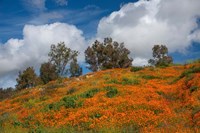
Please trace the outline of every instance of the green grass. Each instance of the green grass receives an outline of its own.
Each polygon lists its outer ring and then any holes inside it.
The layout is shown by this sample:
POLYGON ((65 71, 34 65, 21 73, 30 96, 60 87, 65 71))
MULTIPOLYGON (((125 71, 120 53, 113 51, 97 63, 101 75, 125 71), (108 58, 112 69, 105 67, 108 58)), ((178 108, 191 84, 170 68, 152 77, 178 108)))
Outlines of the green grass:
POLYGON ((142 78, 148 80, 154 79, 158 79, 160 78, 152 75, 143 75, 142 78))
POLYGON ((118 93, 118 89, 116 87, 108 86, 104 88, 106 89, 105 90, 107 91, 106 96, 109 98, 111 98, 115 97, 118 93))
POLYGON ((125 85, 137 85, 141 82, 140 81, 136 79, 122 78, 122 83, 120 84, 125 85))
POLYGON ((82 94, 81 95, 82 98, 91 98, 101 90, 97 88, 95 88, 90 90, 89 90, 85 92, 82 94))
POLYGON ((130 70, 132 72, 136 72, 144 69, 145 68, 141 67, 132 66, 130 70))

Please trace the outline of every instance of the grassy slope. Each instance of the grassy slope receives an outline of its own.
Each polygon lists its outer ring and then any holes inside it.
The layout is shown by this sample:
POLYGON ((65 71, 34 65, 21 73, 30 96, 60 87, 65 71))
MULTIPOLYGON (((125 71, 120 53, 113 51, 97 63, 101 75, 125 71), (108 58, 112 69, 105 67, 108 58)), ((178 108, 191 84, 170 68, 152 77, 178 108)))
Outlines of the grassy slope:
POLYGON ((43 86, 39 86, 35 88, 22 90, 9 99, 0 102, 0 132, 20 132, 24 131, 43 132, 124 132, 177 132, 193 132, 198 131, 200 124, 200 63, 181 66, 173 66, 165 68, 158 68, 146 67, 145 69, 135 72, 131 72, 130 69, 116 69, 101 71, 77 78, 67 79, 61 79, 43 86))

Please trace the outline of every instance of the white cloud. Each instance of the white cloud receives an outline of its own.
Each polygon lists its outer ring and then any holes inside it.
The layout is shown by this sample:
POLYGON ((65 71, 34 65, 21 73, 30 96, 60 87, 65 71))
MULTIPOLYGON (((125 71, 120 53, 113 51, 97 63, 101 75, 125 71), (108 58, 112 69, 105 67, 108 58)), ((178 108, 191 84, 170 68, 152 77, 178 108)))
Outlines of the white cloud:
POLYGON ((42 11, 46 10, 46 8, 45 4, 46 0, 23 0, 25 5, 26 6, 28 10, 36 12, 34 11, 42 11))
POLYGON ((48 60, 48 53, 50 50, 50 45, 52 44, 56 44, 60 42, 64 41, 67 47, 70 47, 71 49, 80 51, 81 53, 79 60, 83 61, 83 51, 86 47, 85 43, 85 39, 82 34, 84 34, 80 30, 75 27, 75 26, 64 23, 52 23, 54 24, 39 25, 41 26, 27 25, 25 26, 23 32, 23 39, 11 39, 9 40, 4 44, 0 46, 0 60, 1 64, 0 75, 0 86, 6 87, 11 85, 13 86, 14 81, 16 77, 17 72, 24 69, 29 66, 33 66, 37 69, 39 67, 41 63, 48 60), (8 77, 12 79, 8 80, 8 77))
MULTIPOLYGON (((46 4, 49 0, 23 0, 24 3, 26 8, 27 8, 27 10, 35 12, 39 12, 37 11, 41 12, 45 11, 47 9, 46 4)), ((67 0, 51 0, 53 1, 59 6, 67 6, 68 2, 67 0)))
POLYGON ((58 5, 63 6, 67 6, 68 2, 67 0, 54 0, 58 5))
POLYGON ((112 13, 107 17, 102 18, 98 26, 97 33, 97 38, 111 37, 115 40, 122 42, 125 42, 126 47, 130 49, 132 53, 132 57, 135 58, 133 63, 136 64, 143 62, 142 65, 147 59, 151 58, 152 49, 153 45, 158 44, 164 44, 168 47, 170 52, 176 52, 174 51, 184 52, 187 47, 191 45, 192 41, 196 41, 200 42, 200 35, 198 30, 198 25, 196 21, 198 17, 200 17, 200 0, 150 0, 152 1, 145 0, 141 0, 135 3, 129 3, 122 6, 120 10, 112 13))

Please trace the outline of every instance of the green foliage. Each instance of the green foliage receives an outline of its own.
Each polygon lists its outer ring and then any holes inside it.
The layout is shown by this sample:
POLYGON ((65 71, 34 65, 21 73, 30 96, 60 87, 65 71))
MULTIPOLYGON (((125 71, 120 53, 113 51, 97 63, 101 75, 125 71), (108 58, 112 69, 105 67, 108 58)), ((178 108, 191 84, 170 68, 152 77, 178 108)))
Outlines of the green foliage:
POLYGON ((0 89, 0 101, 5 99, 8 98, 9 98, 14 95, 16 91, 11 87, 5 89, 1 88, 0 89))
POLYGON ((142 67, 138 67, 132 66, 130 70, 131 72, 135 72, 145 69, 142 67))
POLYGON ((75 96, 71 96, 69 97, 65 97, 62 99, 64 102, 64 106, 67 108, 74 108, 78 105, 77 104, 76 102, 78 98, 75 96))
POLYGON ((81 75, 82 75, 82 69, 77 62, 77 59, 75 58, 71 61, 69 70, 68 70, 70 74, 70 77, 77 77, 81 75))
POLYGON ((107 92, 106 95, 108 98, 111 98, 115 97, 118 93, 118 89, 114 87, 110 86, 108 86, 106 87, 105 88, 107 92))
POLYGON ((92 119, 99 118, 103 115, 99 113, 95 113, 90 116, 92 119))
POLYGON ((36 86, 38 82, 38 80, 37 75, 36 75, 34 70, 33 67, 29 67, 21 73, 20 71, 17 80, 16 78, 17 83, 16 88, 19 90, 26 88, 30 88, 36 86))
POLYGON ((140 81, 136 79, 134 79, 124 78, 126 77, 122 78, 122 85, 137 85, 141 82, 140 81))
POLYGON ((103 43, 100 42, 96 40, 92 45, 92 46, 87 48, 85 52, 85 56, 86 64, 87 62, 90 66, 88 68, 93 71, 104 70, 102 69, 120 68, 126 68, 131 66, 133 59, 129 58, 130 51, 126 48, 125 48, 123 43, 113 42, 112 38, 105 38, 103 43))
POLYGON ((145 79, 149 80, 154 79, 158 79, 158 77, 151 75, 143 75, 142 78, 145 79))
POLYGON ((13 122, 13 126, 16 127, 21 125, 21 122, 16 120, 13 122))
POLYGON ((51 62, 46 62, 48 63, 43 63, 40 68, 40 77, 44 84, 48 83, 50 81, 56 80, 59 76, 57 72, 56 71, 56 66, 55 65, 50 63, 51 62))
POLYGON ((51 45, 51 49, 48 55, 50 58, 50 60, 48 60, 56 66, 57 73, 59 73, 62 77, 65 73, 64 74, 66 66, 72 59, 75 59, 78 55, 78 51, 74 51, 69 48, 66 47, 64 42, 60 42, 62 43, 58 43, 58 45, 53 44, 51 45))
POLYGON ((191 93, 198 90, 199 87, 197 86, 192 86, 191 88, 190 86, 190 91, 191 93))
POLYGON ((112 79, 108 81, 105 83, 112 84, 112 83, 115 84, 120 84, 120 82, 116 79, 112 79))
POLYGON ((54 111, 59 110, 60 110, 60 107, 66 104, 62 101, 60 101, 58 102, 49 104, 48 107, 49 110, 56 110, 54 111))
POLYGON ((81 93, 81 97, 86 98, 92 98, 95 94, 99 92, 99 89, 95 88, 96 89, 92 89, 87 91, 82 94, 81 93))
POLYGON ((132 79, 134 78, 131 79, 124 77, 123 76, 122 81, 118 81, 117 79, 112 79, 106 82, 108 84, 116 84, 129 85, 137 85, 141 82, 137 79, 132 79))
POLYGON ((168 48, 164 45, 154 45, 153 49, 152 47, 153 54, 153 58, 155 59, 151 59, 147 62, 149 62, 149 64, 157 66, 167 66, 173 62, 173 60, 171 56, 168 56, 168 48))
POLYGON ((40 101, 37 99, 30 99, 26 102, 25 103, 24 107, 25 105, 25 107, 30 109, 38 102, 40 101))
POLYGON ((194 115, 200 112, 200 106, 198 105, 193 107, 192 108, 192 117, 194 117, 194 115))
POLYGON ((179 77, 179 79, 184 78, 182 77, 186 77, 193 73, 199 73, 200 71, 200 67, 196 67, 194 66, 190 68, 182 73, 179 77))
POLYGON ((179 80, 185 77, 186 77, 186 82, 185 80, 186 83, 193 78, 193 74, 195 73, 199 73, 200 71, 200 67, 198 67, 192 66, 192 67, 188 69, 183 72, 182 72, 180 76, 177 76, 179 77, 175 79, 171 82, 174 83, 175 83, 179 80))

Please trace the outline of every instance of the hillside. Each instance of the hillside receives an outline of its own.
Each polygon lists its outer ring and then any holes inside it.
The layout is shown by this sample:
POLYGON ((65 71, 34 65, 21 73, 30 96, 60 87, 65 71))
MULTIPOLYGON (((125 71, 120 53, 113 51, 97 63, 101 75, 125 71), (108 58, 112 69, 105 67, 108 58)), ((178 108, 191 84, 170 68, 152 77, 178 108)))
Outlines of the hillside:
POLYGON ((49 83, 45 85, 30 89, 26 89, 18 92, 10 98, 0 102, 0 132, 6 133, 27 132, 114 132, 198 132, 200 128, 200 63, 191 63, 193 64, 170 66, 171 67, 162 68, 146 67, 140 70, 136 68, 121 69, 114 69, 97 72, 82 76, 78 78, 62 79, 49 83))

